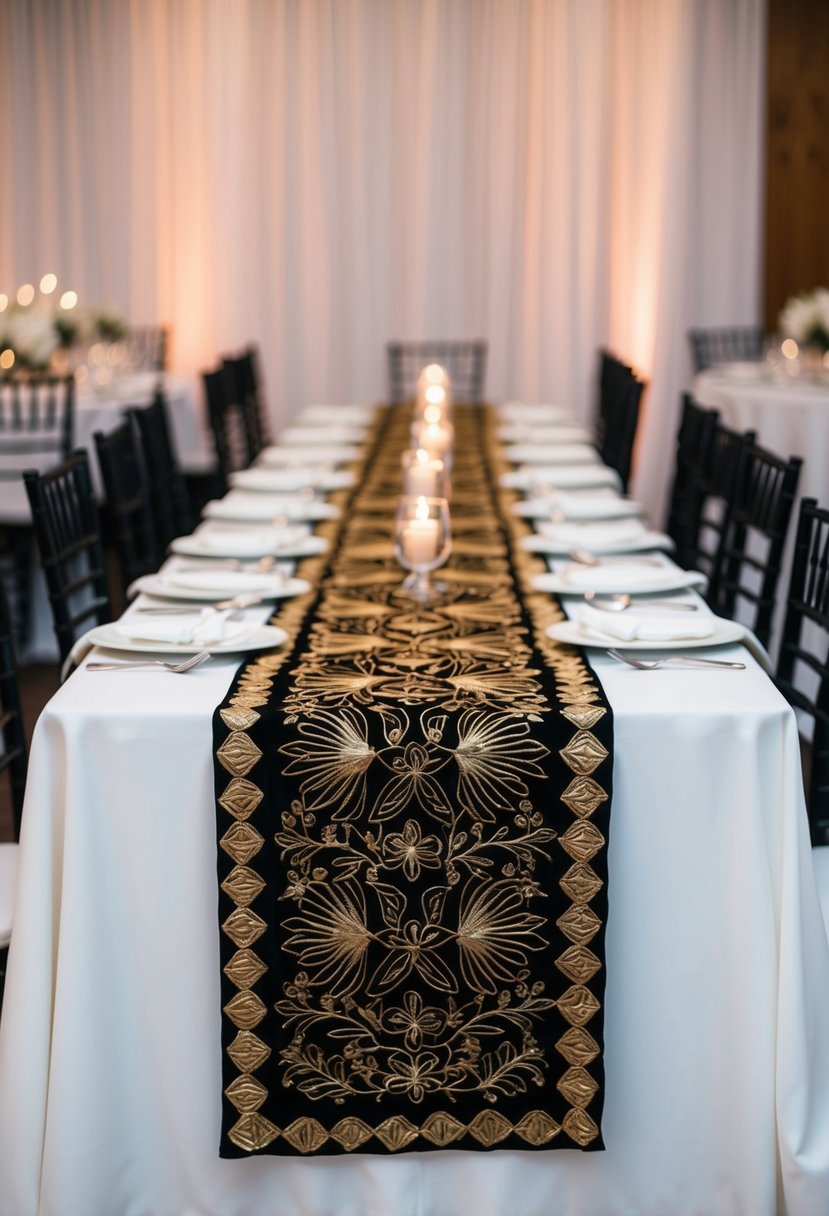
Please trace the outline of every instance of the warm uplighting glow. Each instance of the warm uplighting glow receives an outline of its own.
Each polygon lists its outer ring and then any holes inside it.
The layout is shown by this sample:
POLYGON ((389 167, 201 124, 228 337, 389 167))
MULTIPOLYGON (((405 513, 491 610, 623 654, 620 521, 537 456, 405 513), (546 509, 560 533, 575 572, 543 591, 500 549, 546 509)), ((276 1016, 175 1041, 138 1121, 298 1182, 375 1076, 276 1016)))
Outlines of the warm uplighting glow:
POLYGON ((17 290, 17 301, 20 306, 28 306, 34 298, 35 292, 34 286, 30 284, 24 284, 17 290))
POLYGON ((0 293, 0 312, 5 311, 8 305, 9 300, 7 295, 3 293, 0 293))
POLYGON ((60 298, 60 306, 62 309, 69 310, 75 307, 77 303, 78 297, 76 292, 71 290, 63 293, 60 298))
POLYGON ((786 338, 781 345, 781 352, 786 359, 793 359, 797 358, 799 351, 798 343, 792 338, 786 338))
POLYGON ((14 366, 15 358, 14 352, 10 349, 5 349, 0 354, 0 369, 7 370, 14 366))
POLYGON ((46 295, 50 294, 56 289, 57 283, 57 276, 52 273, 47 273, 42 278, 40 282, 40 292, 46 295))

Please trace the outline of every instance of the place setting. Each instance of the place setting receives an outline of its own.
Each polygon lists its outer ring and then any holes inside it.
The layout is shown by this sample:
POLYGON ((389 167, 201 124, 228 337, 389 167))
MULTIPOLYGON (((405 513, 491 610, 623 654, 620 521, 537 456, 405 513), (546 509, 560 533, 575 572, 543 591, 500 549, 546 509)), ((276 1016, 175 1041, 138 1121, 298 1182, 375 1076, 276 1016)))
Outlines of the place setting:
POLYGON ((241 522, 269 523, 276 518, 284 518, 291 521, 321 521, 339 518, 340 511, 337 506, 322 499, 313 497, 313 493, 281 494, 271 494, 232 489, 221 499, 212 500, 206 503, 202 513, 205 519, 227 520, 241 522))
POLYGON ((228 481, 231 487, 241 490, 260 493, 316 491, 329 492, 353 487, 356 480, 353 471, 318 465, 307 466, 272 468, 254 466, 230 474, 228 481))
POLYGON ((362 445, 354 443, 338 443, 331 440, 330 434, 323 426, 318 443, 298 445, 274 444, 264 447, 257 456, 254 467, 310 466, 323 465, 331 466, 350 464, 359 460, 362 453, 362 445))
POLYGON ((287 633, 279 627, 255 622, 235 608, 221 610, 203 606, 190 614, 175 612, 167 614, 143 614, 135 610, 127 613, 117 622, 96 627, 85 635, 85 642, 91 647, 134 654, 184 655, 206 651, 217 655, 241 653, 278 647, 287 640, 287 633))
POLYGON ((131 590, 157 599, 216 602, 232 599, 238 602, 245 600, 248 606, 254 603, 290 598, 306 593, 310 588, 308 581, 274 568, 271 572, 252 569, 228 569, 219 567, 213 569, 191 568, 172 565, 156 574, 142 577, 133 584, 131 590))
POLYGON ((529 552, 557 556, 567 556, 575 550, 594 556, 637 553, 652 550, 671 551, 674 542, 665 533, 649 530, 639 518, 630 517, 621 519, 592 522, 575 522, 537 521, 537 532, 521 538, 521 547, 529 552))
POLYGON ((294 559, 319 555, 327 550, 328 542, 325 538, 312 533, 306 524, 283 524, 272 527, 224 527, 213 524, 199 527, 191 535, 175 538, 170 545, 170 552, 183 557, 251 561, 272 558, 294 559))
POLYGON ((621 481, 618 472, 597 461, 595 463, 567 464, 525 464, 500 476, 499 483, 504 488, 525 491, 533 490, 540 486, 546 486, 554 490, 584 488, 611 487, 617 491, 621 490, 621 481))
POLYGON ((645 513, 642 504, 634 500, 622 497, 608 488, 599 492, 555 490, 545 486, 533 486, 528 497, 515 501, 511 507, 512 513, 520 517, 535 520, 552 520, 556 522, 586 522, 634 517, 639 519, 645 513))

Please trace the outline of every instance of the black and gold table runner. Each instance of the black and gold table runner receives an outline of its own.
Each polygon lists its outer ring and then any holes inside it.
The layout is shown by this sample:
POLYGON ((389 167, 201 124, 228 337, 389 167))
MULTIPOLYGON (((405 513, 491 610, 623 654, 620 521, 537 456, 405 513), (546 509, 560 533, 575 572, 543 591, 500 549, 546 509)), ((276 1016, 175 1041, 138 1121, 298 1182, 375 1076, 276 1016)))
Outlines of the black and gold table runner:
POLYGON ((513 495, 498 489, 499 459, 490 410, 457 406, 451 562, 438 574, 446 589, 437 601, 422 606, 405 595, 391 538, 400 486, 400 453, 408 446, 409 408, 389 410, 353 497, 341 494, 342 520, 325 525, 332 549, 299 570, 315 589, 285 604, 273 620, 290 633, 285 648, 246 660, 214 717, 222 990, 223 1122, 220 1155, 378 1153, 404 1150, 602 1148, 604 947, 612 744, 612 715, 594 674, 578 651, 547 639, 544 628, 562 615, 556 602, 530 585, 541 563, 517 544, 528 526, 508 511, 513 495))

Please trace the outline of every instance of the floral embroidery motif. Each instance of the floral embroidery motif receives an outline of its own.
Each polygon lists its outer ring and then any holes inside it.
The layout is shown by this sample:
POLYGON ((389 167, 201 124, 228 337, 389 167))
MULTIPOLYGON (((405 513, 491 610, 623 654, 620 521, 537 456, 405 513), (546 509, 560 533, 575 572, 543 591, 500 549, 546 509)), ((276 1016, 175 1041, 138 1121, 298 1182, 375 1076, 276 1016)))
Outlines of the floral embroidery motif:
POLYGON ((604 833, 592 822, 606 812, 609 746, 600 691, 580 656, 547 640, 543 628, 560 610, 530 589, 536 559, 513 543, 525 524, 503 512, 512 544, 506 545, 474 411, 459 409, 453 516, 456 541, 441 600, 422 607, 403 596, 388 536, 406 424, 405 411, 392 418, 387 439, 349 513, 318 599, 290 617, 297 652, 276 662, 254 658, 238 675, 217 735, 216 761, 241 789, 233 798, 217 784, 225 851, 241 860, 222 888, 245 914, 223 914, 224 933, 245 946, 245 959, 224 973, 245 992, 225 997, 225 1015, 250 1041, 233 1049, 240 1074, 228 1076, 226 1134, 232 1153, 344 1151, 434 1147, 599 1146, 600 1085, 588 1071, 601 1047, 585 1027, 597 1026, 603 987, 602 918, 590 905, 604 898, 604 833), (270 799, 263 797, 259 773, 265 764, 273 770, 270 799), (227 814, 251 822, 245 833, 227 831, 227 814), (528 620, 516 591, 516 572, 522 581, 528 620), (266 1096, 278 1085, 283 1096, 270 1107, 266 1096), (287 1128, 276 1123, 287 1102, 287 1128))

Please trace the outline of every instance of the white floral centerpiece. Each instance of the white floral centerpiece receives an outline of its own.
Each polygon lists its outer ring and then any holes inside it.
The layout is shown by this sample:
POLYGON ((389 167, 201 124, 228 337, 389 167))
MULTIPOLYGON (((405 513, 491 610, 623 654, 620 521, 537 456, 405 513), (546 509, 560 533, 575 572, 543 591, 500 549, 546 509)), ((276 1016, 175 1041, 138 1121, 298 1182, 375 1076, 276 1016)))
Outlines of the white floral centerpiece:
POLYGON ((112 311, 78 307, 75 291, 65 291, 59 297, 56 292, 57 278, 53 275, 46 275, 41 279, 39 292, 29 283, 20 287, 11 301, 7 295, 0 293, 0 372, 34 371, 41 372, 54 368, 60 353, 95 341, 114 342, 126 335, 126 327, 121 317, 112 311))
POLYGON ((779 316, 779 328, 784 337, 793 338, 801 348, 811 348, 826 353, 829 349, 829 289, 818 288, 810 292, 789 298, 779 316))

